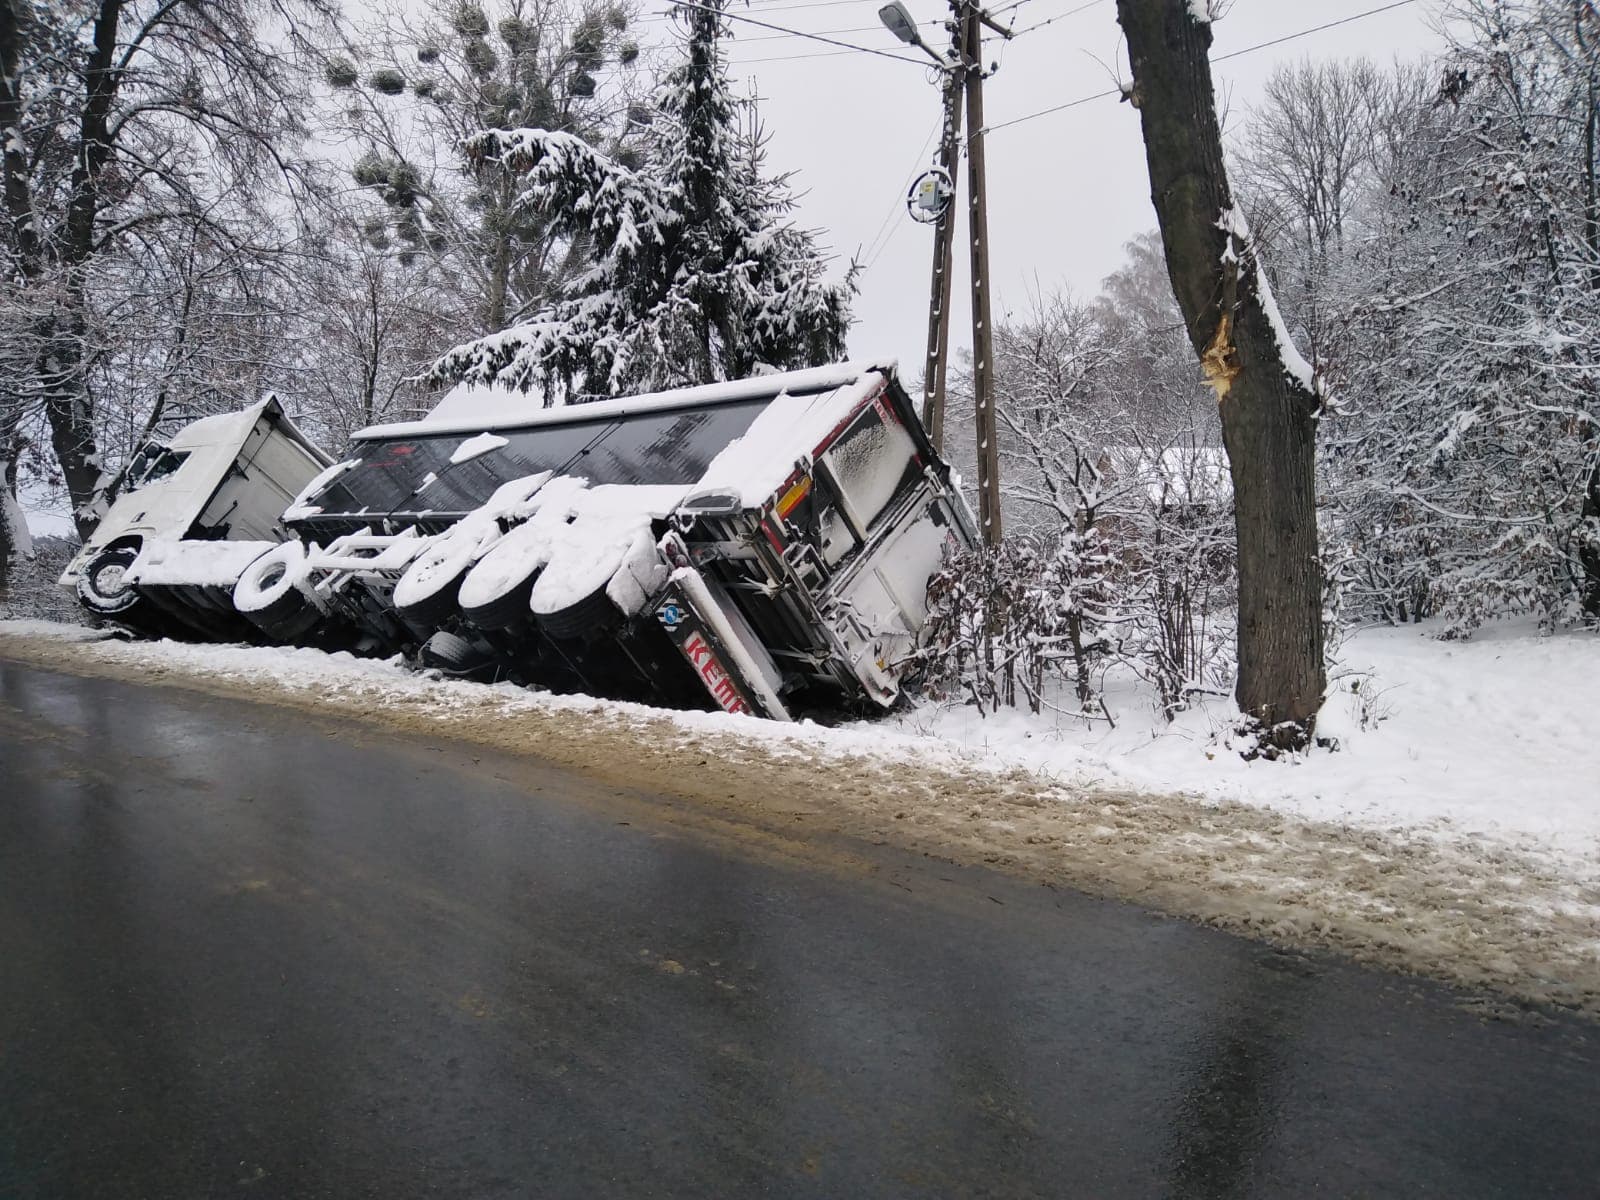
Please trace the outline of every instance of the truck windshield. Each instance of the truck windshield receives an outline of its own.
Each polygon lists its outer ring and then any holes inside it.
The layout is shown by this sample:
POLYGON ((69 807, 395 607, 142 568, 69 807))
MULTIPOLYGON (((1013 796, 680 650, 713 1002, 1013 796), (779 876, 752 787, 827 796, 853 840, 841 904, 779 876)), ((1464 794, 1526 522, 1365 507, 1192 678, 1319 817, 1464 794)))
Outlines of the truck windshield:
POLYGON ((121 492, 132 492, 170 475, 178 469, 189 456, 189 451, 176 451, 160 443, 150 441, 140 448, 131 460, 125 473, 121 492))

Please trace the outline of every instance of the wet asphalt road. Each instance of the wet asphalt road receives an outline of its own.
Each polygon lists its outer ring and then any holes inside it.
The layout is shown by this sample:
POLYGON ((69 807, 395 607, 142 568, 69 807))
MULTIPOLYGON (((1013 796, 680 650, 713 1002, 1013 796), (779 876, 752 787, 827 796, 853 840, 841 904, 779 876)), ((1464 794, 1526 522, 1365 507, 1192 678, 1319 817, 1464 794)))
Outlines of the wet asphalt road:
POLYGON ((1290 955, 1132 910, 867 846, 787 846, 761 832, 706 828, 681 807, 604 789, 542 765, 175 690, 58 675, 0 662, 0 1197, 1189 1196, 1600 1196, 1600 1052, 1592 1025, 1481 1022, 1444 990, 1290 955))

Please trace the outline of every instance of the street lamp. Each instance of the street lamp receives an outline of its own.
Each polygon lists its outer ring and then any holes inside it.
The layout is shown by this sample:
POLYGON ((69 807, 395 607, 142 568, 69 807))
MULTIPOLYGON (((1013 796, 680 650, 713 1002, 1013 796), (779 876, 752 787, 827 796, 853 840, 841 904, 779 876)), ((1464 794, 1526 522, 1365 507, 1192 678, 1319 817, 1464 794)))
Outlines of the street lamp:
POLYGON ((878 16, 886 28, 901 42, 921 49, 943 68, 948 69, 951 65, 948 59, 927 46, 918 33, 916 23, 900 0, 893 0, 878 10, 878 16))

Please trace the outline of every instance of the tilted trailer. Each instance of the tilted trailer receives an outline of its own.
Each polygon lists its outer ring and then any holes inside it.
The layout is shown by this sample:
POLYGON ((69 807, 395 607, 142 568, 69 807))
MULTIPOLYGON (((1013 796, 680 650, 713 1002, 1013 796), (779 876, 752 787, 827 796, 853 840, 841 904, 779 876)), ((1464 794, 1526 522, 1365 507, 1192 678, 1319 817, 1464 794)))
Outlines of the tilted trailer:
POLYGON ((973 544, 972 519, 889 364, 848 364, 644 396, 529 412, 527 398, 491 389, 458 388, 422 421, 373 427, 356 434, 342 461, 321 472, 282 514, 292 537, 252 558, 238 573, 232 604, 267 639, 403 653, 450 672, 603 696, 788 718, 799 710, 892 705, 926 615, 926 586, 949 552, 973 544))

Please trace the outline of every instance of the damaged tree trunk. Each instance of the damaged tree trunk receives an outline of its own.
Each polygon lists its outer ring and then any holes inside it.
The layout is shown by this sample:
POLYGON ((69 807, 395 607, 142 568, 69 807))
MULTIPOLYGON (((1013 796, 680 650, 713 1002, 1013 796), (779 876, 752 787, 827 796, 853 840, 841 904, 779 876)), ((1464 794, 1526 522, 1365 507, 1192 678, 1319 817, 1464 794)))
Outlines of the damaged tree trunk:
POLYGON ((1324 689, 1321 570, 1315 512, 1314 448, 1319 402, 1312 376, 1285 334, 1241 215, 1235 209, 1225 168, 1209 61, 1212 31, 1196 0, 1118 0, 1118 17, 1128 44, 1133 77, 1132 103, 1139 109, 1151 186, 1171 282, 1207 381, 1216 391, 1234 491, 1239 587, 1237 704, 1259 723, 1263 746, 1289 750, 1305 744, 1311 736, 1324 689))

